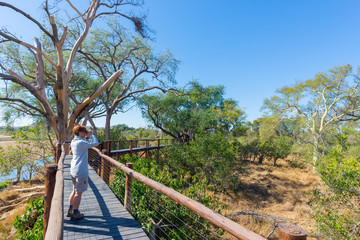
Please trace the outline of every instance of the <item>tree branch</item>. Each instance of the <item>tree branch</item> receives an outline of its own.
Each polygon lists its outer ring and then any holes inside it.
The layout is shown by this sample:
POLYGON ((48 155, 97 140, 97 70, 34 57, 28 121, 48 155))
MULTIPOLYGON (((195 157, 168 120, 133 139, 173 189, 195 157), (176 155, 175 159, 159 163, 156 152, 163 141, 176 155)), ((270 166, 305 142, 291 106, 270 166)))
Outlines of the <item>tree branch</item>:
POLYGON ((33 18, 28 14, 17 8, 10 4, 4 2, 0 2, 0 6, 2 6, 10 8, 26 17, 27 18, 31 21, 35 23, 41 30, 53 40, 53 36, 36 20, 33 18))
POLYGON ((81 102, 72 112, 67 124, 68 128, 68 129, 72 129, 72 127, 74 124, 76 119, 79 115, 84 109, 87 106, 103 92, 106 88, 123 74, 123 72, 124 71, 120 70, 116 72, 106 81, 92 94, 81 102))
POLYGON ((2 36, 7 39, 14 42, 24 46, 33 50, 37 52, 43 56, 45 57, 45 59, 55 67, 57 66, 46 54, 35 47, 16 38, 9 35, 2 31, 0 31, 0 36, 2 36))
POLYGON ((19 102, 25 106, 38 112, 45 117, 46 117, 46 113, 39 109, 29 104, 23 100, 19 99, 5 98, 0 98, 0 101, 18 102, 19 102))

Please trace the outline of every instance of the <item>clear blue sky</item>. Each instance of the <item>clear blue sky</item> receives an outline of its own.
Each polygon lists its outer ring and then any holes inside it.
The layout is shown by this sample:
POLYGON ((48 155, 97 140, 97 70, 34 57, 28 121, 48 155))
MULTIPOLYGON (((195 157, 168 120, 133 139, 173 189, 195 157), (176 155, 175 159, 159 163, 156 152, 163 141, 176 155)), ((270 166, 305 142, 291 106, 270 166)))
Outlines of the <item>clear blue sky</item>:
MULTIPOLYGON (((343 1, 278 0, 274 1, 262 0, 226 0, 222 1, 208 0, 145 0, 144 11, 148 13, 148 23, 155 32, 155 39, 154 44, 158 50, 169 48, 182 62, 177 77, 178 84, 182 86, 193 79, 197 79, 204 85, 224 85, 226 89, 226 96, 237 100, 239 105, 247 114, 247 119, 251 121, 262 116, 260 109, 265 98, 273 96, 276 89, 304 80, 311 78, 317 73, 326 71, 333 67, 346 64, 352 64, 356 70, 360 63, 360 1, 351 0, 343 1)), ((0 25, 11 26, 15 25, 21 29, 24 37, 33 36, 34 32, 30 26, 23 25, 20 20, 0 9, 0 25)), ((145 121, 140 119, 139 111, 133 111, 113 118, 112 125, 123 123, 136 127, 146 125, 145 121)), ((38 5, 23 0, 15 2, 31 8, 30 13, 39 14, 38 5)), ((100 127, 104 121, 97 121, 100 127)))

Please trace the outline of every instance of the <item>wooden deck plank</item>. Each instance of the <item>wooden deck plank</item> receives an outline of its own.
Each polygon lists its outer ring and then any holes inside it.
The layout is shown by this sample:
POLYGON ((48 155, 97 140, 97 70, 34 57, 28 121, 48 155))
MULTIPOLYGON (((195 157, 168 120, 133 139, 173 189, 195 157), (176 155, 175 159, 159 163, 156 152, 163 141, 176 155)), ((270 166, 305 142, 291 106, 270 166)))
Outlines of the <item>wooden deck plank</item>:
POLYGON ((110 239, 147 240, 149 239, 143 230, 121 204, 106 184, 96 173, 89 165, 89 188, 83 194, 79 210, 85 215, 84 219, 76 221, 71 221, 66 215, 68 204, 68 198, 72 190, 72 183, 70 173, 70 163, 72 156, 68 155, 65 159, 64 166, 64 207, 65 211, 64 228, 64 240, 87 239, 110 239))

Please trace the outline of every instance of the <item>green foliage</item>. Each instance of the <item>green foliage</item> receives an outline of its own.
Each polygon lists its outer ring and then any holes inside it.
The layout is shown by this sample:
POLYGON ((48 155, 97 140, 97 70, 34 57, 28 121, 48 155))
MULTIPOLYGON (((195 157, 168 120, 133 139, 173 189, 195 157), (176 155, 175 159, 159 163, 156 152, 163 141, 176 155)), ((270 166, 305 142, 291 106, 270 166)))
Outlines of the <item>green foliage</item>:
POLYGON ((7 186, 12 182, 9 180, 5 180, 7 181, 0 182, 0 191, 1 191, 6 188, 7 188, 7 186))
POLYGON ((327 186, 325 192, 322 192, 318 190, 313 191, 314 197, 309 204, 312 206, 315 211, 314 217, 318 224, 317 225, 318 230, 328 239, 356 239, 360 238, 359 224, 360 218, 360 197, 360 163, 355 157, 341 153, 335 149, 318 162, 317 167, 322 179, 327 186))
POLYGON ((265 117, 254 120, 253 123, 247 123, 247 128, 246 135, 233 142, 237 154, 244 160, 248 158, 260 156, 259 163, 261 163, 264 155, 266 159, 272 160, 275 166, 277 159, 281 158, 285 159, 290 154, 292 150, 294 140, 299 134, 301 127, 296 119, 281 119, 273 117, 265 117))
POLYGON ((21 217, 17 216, 13 224, 13 225, 17 230, 17 235, 16 239, 25 240, 38 240, 43 239, 43 225, 44 203, 44 198, 39 198, 37 199, 30 199, 29 204, 26 208, 26 212, 21 217))
POLYGON ((275 165, 276 165, 276 161, 281 158, 284 159, 291 153, 291 149, 293 144, 291 138, 287 136, 276 136, 272 138, 270 139, 272 140, 268 140, 263 143, 262 150, 267 158, 273 160, 274 164, 275 165))
MULTIPOLYGON (((210 223, 202 218, 198 217, 195 213, 182 206, 164 195, 149 187, 137 180, 133 180, 132 187, 132 212, 136 220, 145 228, 149 235, 156 231, 156 235, 167 236, 168 239, 178 239, 187 238, 198 239, 200 234, 206 236, 210 236, 209 239, 212 239, 210 229, 210 223), (155 230, 155 225, 158 227, 164 226, 161 229, 155 230)), ((206 179, 198 178, 187 179, 177 172, 172 172, 166 165, 161 169, 155 160, 149 158, 145 160, 139 159, 136 155, 132 158, 127 155, 125 161, 134 163, 134 170, 183 194, 199 202, 212 209, 217 209, 219 206, 216 200, 212 197, 206 194, 207 184, 206 179)), ((114 181, 110 185, 111 189, 119 199, 123 202, 124 198, 125 174, 119 170, 116 174, 114 181)))
POLYGON ((266 99, 263 107, 275 116, 297 117, 306 128, 309 137, 307 142, 311 142, 313 149, 313 164, 316 164, 319 154, 323 154, 327 147, 323 145, 324 141, 324 135, 341 120, 357 119, 357 115, 359 111, 360 82, 359 73, 355 74, 352 73, 352 67, 348 65, 332 68, 326 73, 318 73, 315 78, 297 83, 291 86, 287 86, 277 90, 277 94, 270 99, 266 99))
MULTIPOLYGON (((155 130, 150 128, 134 128, 130 127, 125 124, 119 124, 121 125, 116 125, 111 127, 110 132, 110 139, 113 140, 122 140, 143 139, 148 139, 158 137, 158 131, 155 130)), ((129 142, 125 142, 119 141, 121 142, 112 142, 111 150, 112 149, 124 149, 129 148, 129 142)), ((97 131, 98 137, 99 142, 105 141, 105 133, 104 129, 100 129, 97 131)), ((143 140, 138 144, 145 144, 143 140)))
POLYGON ((46 140, 44 129, 40 127, 34 128, 30 128, 27 127, 20 129, 12 134, 12 139, 16 139, 16 144, 10 145, 4 149, 0 152, 0 175, 5 176, 9 175, 14 171, 16 171, 16 181, 19 181, 21 176, 23 176, 24 172, 27 172, 29 175, 25 177, 31 178, 35 172, 37 172, 39 168, 49 161, 49 157, 51 154, 51 149, 48 142, 46 140))
POLYGON ((146 95, 139 99, 138 102, 142 109, 143 116, 159 128, 165 133, 175 138, 180 137, 193 137, 200 132, 209 131, 221 131, 224 133, 238 135, 243 133, 242 124, 244 116, 244 112, 238 108, 234 100, 224 98, 225 92, 223 86, 214 86, 204 87, 194 80, 188 89, 179 90, 176 94, 172 92, 167 92, 166 94, 146 95))
POLYGON ((172 146, 167 149, 167 155, 166 163, 169 167, 170 171, 175 172, 182 176, 186 176, 190 178, 196 178, 205 179, 211 189, 218 191, 224 191, 228 189, 235 189, 238 183, 238 178, 235 174, 236 164, 236 159, 233 151, 233 147, 225 137, 220 133, 214 133, 216 134, 202 135, 197 137, 195 141, 190 142, 189 144, 175 145, 172 146))
MULTIPOLYGON (((113 140, 121 140, 125 139, 124 134, 125 131, 134 130, 136 129, 128 127, 126 124, 119 124, 121 125, 116 125, 111 127, 110 130, 110 139, 113 140)), ((105 133, 104 129, 100 129, 97 131, 98 137, 98 139, 101 143, 101 141, 105 141, 105 133)))

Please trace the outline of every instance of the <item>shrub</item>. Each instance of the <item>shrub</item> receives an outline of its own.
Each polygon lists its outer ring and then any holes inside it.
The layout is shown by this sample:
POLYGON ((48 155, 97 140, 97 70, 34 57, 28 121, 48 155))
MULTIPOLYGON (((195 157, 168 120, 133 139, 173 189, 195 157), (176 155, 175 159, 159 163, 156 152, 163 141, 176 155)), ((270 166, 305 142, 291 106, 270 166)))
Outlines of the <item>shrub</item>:
POLYGON ((358 239, 360 236, 359 226, 360 218, 360 207, 359 203, 360 189, 360 164, 356 158, 350 155, 344 155, 337 150, 333 150, 316 164, 319 174, 326 185, 326 190, 322 192, 318 190, 313 191, 314 198, 309 203, 315 211, 314 217, 317 222, 317 229, 328 239, 358 239))
POLYGON ((39 198, 37 199, 30 199, 28 208, 26 206, 26 212, 21 217, 17 216, 13 224, 13 225, 17 230, 17 239, 26 240, 35 240, 39 239, 39 240, 43 238, 43 225, 44 203, 44 198, 39 198))
POLYGON ((233 145, 219 133, 217 133, 199 137, 194 141, 188 144, 174 145, 168 148, 168 155, 166 159, 166 164, 171 172, 175 172, 182 176, 186 176, 190 179, 195 178, 205 179, 211 190, 222 191, 229 189, 235 189, 238 184, 238 178, 235 173, 236 165, 236 158, 233 152, 233 145))
POLYGON ((10 180, 6 180, 2 182, 0 182, 0 191, 1 191, 6 188, 7 188, 7 186, 12 182, 10 180))

